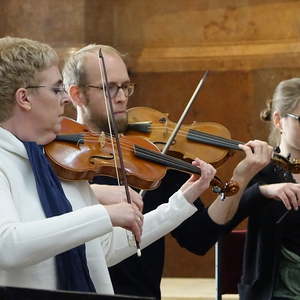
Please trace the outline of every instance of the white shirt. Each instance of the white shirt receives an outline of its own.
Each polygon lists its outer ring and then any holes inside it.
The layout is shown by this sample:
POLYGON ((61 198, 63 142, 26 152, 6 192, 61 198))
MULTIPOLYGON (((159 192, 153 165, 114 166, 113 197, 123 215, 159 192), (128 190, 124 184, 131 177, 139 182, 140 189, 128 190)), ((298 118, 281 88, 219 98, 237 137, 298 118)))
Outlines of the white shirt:
MULTIPOLYGON (((86 242, 86 253, 89 271, 97 292, 105 294, 112 294, 113 290, 107 267, 115 264, 135 253, 137 249, 129 245, 125 229, 117 227, 113 228, 108 214, 105 208, 97 202, 88 182, 62 182, 63 189, 74 211, 57 217, 46 218, 42 208, 36 188, 35 180, 24 145, 14 135, 0 127, 0 266, 0 285, 56 290, 56 274, 54 256, 86 242)), ((195 212, 196 208, 185 200, 180 190, 170 198, 169 202, 160 206, 155 210, 145 215, 141 248, 143 248, 172 230, 195 212)))

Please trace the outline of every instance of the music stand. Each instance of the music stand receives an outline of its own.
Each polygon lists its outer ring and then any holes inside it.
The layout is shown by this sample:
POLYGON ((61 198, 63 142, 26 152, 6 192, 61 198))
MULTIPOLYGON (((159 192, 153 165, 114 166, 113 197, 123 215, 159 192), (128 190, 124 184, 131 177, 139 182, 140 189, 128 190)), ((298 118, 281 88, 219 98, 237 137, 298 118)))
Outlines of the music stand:
POLYGON ((64 291, 55 291, 36 289, 27 288, 9 287, 0 286, 0 299, 3 300, 127 300, 131 299, 142 300, 155 300, 155 298, 151 297, 128 296, 124 295, 103 295, 91 293, 74 292, 64 291))

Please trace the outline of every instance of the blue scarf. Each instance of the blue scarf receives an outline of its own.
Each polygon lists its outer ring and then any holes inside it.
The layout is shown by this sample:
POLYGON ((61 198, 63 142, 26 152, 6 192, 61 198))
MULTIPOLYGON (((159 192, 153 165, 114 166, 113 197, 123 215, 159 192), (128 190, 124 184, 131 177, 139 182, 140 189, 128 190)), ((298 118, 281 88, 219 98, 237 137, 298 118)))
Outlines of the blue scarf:
MULTIPOLYGON (((40 201, 47 219, 48 218, 64 214, 72 211, 72 207, 65 195, 63 189, 59 180, 53 171, 43 152, 43 148, 34 142, 23 142, 27 152, 32 168, 35 177, 36 185, 40 201)), ((55 256, 57 279, 57 289, 86 292, 95 292, 95 288, 89 274, 86 257, 85 248, 85 244, 84 244, 55 256)))

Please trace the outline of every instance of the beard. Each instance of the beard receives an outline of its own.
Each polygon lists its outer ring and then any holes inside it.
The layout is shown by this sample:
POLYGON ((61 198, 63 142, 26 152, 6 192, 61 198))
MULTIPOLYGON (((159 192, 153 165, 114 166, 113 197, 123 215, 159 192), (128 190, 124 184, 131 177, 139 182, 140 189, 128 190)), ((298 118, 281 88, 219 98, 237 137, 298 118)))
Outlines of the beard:
MULTIPOLYGON (((108 118, 102 119, 94 115, 92 115, 91 114, 89 123, 93 124, 91 127, 98 132, 104 131, 105 133, 109 133, 109 129, 108 118)), ((128 114, 126 111, 126 113, 119 115, 115 116, 115 119, 117 127, 119 133, 123 133, 127 130, 128 124, 128 114)), ((113 130, 112 126, 111 127, 113 130)))
POLYGON ((123 133, 127 130, 128 124, 128 113, 126 113, 128 112, 124 113, 115 117, 116 125, 117 123, 117 128, 119 133, 123 133))

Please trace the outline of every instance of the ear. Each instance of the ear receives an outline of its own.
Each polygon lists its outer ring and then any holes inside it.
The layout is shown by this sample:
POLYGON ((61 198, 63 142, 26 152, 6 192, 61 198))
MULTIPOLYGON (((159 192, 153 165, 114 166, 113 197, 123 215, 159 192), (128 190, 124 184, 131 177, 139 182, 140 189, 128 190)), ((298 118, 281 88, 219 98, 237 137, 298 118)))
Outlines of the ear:
POLYGON ((279 112, 277 111, 276 110, 273 114, 273 123, 274 125, 277 129, 282 130, 282 126, 281 122, 282 118, 279 112))
POLYGON ((27 89, 23 88, 19 88, 16 92, 15 95, 16 104, 23 110, 28 111, 30 111, 32 107, 32 103, 30 97, 29 97, 27 89))
POLYGON ((72 101, 74 106, 78 106, 81 107, 86 105, 86 100, 85 96, 77 85, 71 85, 69 89, 69 93, 71 100, 72 101))

